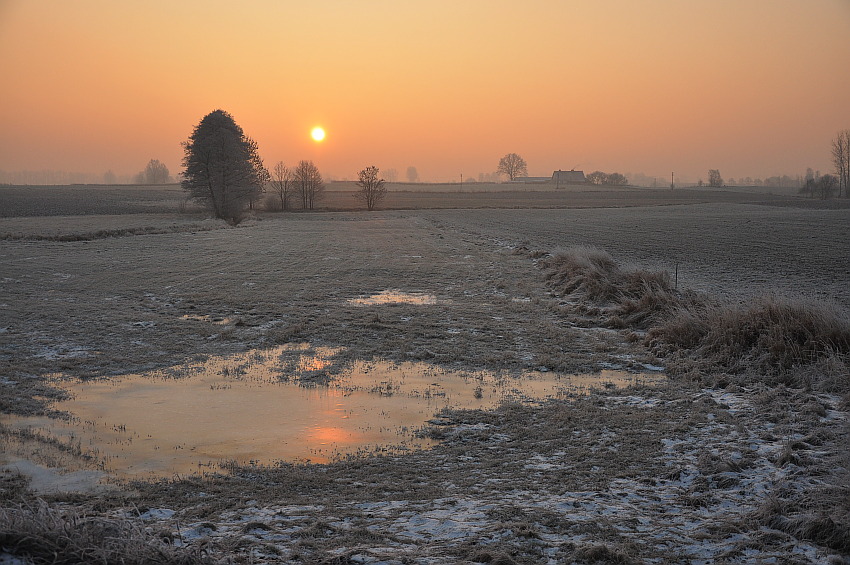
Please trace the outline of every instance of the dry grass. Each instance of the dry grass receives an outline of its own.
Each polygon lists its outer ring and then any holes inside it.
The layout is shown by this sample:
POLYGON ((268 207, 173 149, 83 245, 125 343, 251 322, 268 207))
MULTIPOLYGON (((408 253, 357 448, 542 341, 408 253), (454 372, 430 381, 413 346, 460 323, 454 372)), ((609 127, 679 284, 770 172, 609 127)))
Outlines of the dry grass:
POLYGON ((576 247, 557 251, 549 258, 539 260, 547 282, 556 293, 568 300, 568 310, 601 318, 607 326, 649 331, 645 341, 660 357, 673 357, 675 362, 669 364, 673 372, 684 373, 695 369, 703 373, 747 374, 773 384, 780 383, 796 386, 815 386, 819 389, 842 394, 850 393, 850 373, 847 368, 850 357, 850 314, 839 305, 771 294, 743 302, 723 300, 674 289, 668 273, 621 268, 608 253, 593 247, 576 247))
POLYGON ((549 285, 557 294, 577 303, 577 307, 586 313, 601 314, 607 326, 645 329, 669 315, 670 311, 684 303, 684 299, 674 288, 668 272, 655 272, 639 269, 622 269, 609 253, 594 247, 580 246, 554 252, 551 258, 541 259, 540 264, 549 285))
POLYGON ((135 228, 102 229, 92 232, 50 235, 29 235, 10 233, 0 234, 0 239, 14 240, 19 239, 23 240, 69 242, 78 241, 90 241, 98 239, 142 235, 205 231, 219 228, 219 226, 207 225, 177 225, 166 227, 147 226, 135 228))
MULTIPOLYGON (((822 404, 804 393, 791 394, 785 386, 829 392, 850 396, 850 314, 839 305, 771 294, 746 301, 722 301, 692 294, 685 297, 671 288, 665 274, 621 270, 609 254, 595 248, 581 247, 558 252, 542 263, 549 285, 575 302, 572 308, 581 312, 597 312, 610 324, 612 319, 622 319, 633 328, 648 329, 645 343, 666 360, 670 375, 699 373, 719 383, 721 374, 739 375, 735 382, 744 386, 774 386, 757 398, 768 418, 789 429, 805 420, 814 430, 828 413, 822 404)), ((845 554, 850 553, 850 453, 846 448, 849 435, 846 426, 843 435, 813 436, 825 460, 811 461, 803 453, 812 446, 804 442, 787 440, 774 459, 777 467, 793 469, 812 467, 805 475, 816 476, 829 470, 827 477, 814 488, 802 490, 791 482, 778 485, 753 516, 758 523, 845 554)), ((699 508, 714 504, 706 478, 682 495, 681 502, 699 508)), ((740 463, 725 466, 740 471, 740 463)))
MULTIPOLYGON (((32 241, 0 240, 4 254, 4 322, 0 323, 0 388, 3 412, 32 411, 47 388, 41 374, 59 371, 75 376, 143 370, 202 354, 217 355, 294 340, 348 348, 348 355, 509 370, 541 366, 563 370, 587 370, 646 354, 639 338, 627 352, 619 344, 627 332, 599 331, 600 317, 611 327, 666 329, 672 337, 652 343, 675 354, 662 360, 671 370, 689 367, 714 379, 718 368, 700 357, 699 345, 712 330, 704 320, 709 308, 678 291, 662 271, 681 261, 679 283, 713 292, 798 287, 847 302, 845 250, 833 245, 814 253, 799 233, 834 242, 846 228, 847 212, 728 204, 652 208, 651 203, 697 203, 698 195, 609 193, 397 194, 393 205, 419 211, 265 215, 265 220, 235 229, 99 239, 87 243, 38 240, 44 236, 169 225, 172 219, 153 220, 143 215, 3 219, 0 232, 30 234, 32 241), (530 266, 532 260, 551 260, 539 252, 512 254, 521 243, 532 250, 586 242, 616 251, 617 257, 652 269, 622 269, 602 252, 587 252, 589 271, 562 309, 530 266), (362 308, 347 301, 390 288, 432 293, 442 302, 426 307, 398 304, 362 308), (476 207, 646 206, 619 209, 499 210, 421 210, 466 206, 476 207), (205 316, 239 320, 226 326, 200 320, 205 316), (571 302, 586 309, 578 321, 568 310, 571 302), (586 289, 602 298, 598 303, 580 296, 586 289)), ((436 449, 399 456, 354 459, 323 466, 233 467, 232 474, 132 485, 132 497, 85 495, 49 498, 76 508, 67 528, 115 529, 167 552, 176 549, 149 528, 166 528, 174 539, 193 519, 238 560, 298 562, 355 561, 355 554, 390 545, 396 560, 542 563, 544 548, 561 561, 681 561, 688 548, 730 547, 730 532, 765 556, 788 556, 808 539, 819 544, 815 559, 827 557, 824 547, 846 554, 848 483, 847 436, 835 433, 838 402, 807 391, 783 400, 778 382, 818 382, 825 391, 847 386, 846 368, 833 339, 815 357, 767 379, 744 372, 728 381, 729 391, 705 391, 680 378, 666 390, 605 392, 588 399, 555 401, 540 407, 509 405, 496 412, 448 413, 433 433, 445 440, 436 449), (487 505, 491 516, 469 518, 482 532, 458 540, 417 539, 404 525, 419 515, 454 518, 455 506, 470 514, 487 505), (111 525, 134 504, 146 508, 171 508, 181 520, 111 525), (696 522, 695 533, 683 533, 678 516, 696 522), (762 504, 759 493, 776 486, 772 498, 762 504), (727 392, 744 406, 725 406, 727 392), (638 528, 637 518, 649 519, 649 530, 638 528), (757 487, 733 497, 753 480, 757 487)), ((3 482, 3 526, 15 518, 12 542, 25 549, 32 529, 55 549, 62 506, 21 505, 23 478, 9 473, 3 482)), ((352 202, 350 193, 331 194, 326 204, 352 202)), ((749 362, 767 363, 756 349, 743 350, 749 362)), ((66 544, 63 555, 79 560, 78 546, 66 544)), ((57 196, 46 208, 57 212, 68 203, 57 196)), ((89 538, 93 551, 102 551, 103 542, 89 538)), ((186 557, 204 559, 197 545, 186 557)), ((562 292, 574 279, 563 273, 562 292)), ((741 552, 728 561, 752 559, 741 552)), ((791 346, 777 352, 794 358, 791 346)), ((812 336, 829 334, 813 326, 812 336)))
MULTIPOLYGON (((777 485, 770 496, 766 498, 754 516, 760 524, 789 534, 799 539, 807 540, 830 548, 845 555, 850 555, 850 479, 850 454, 846 450, 830 457, 825 466, 833 468, 829 480, 812 489, 800 490, 789 482, 777 485)), ((787 464, 796 464, 800 463, 796 456, 783 452, 787 464)))
POLYGON ((186 565, 215 563, 202 546, 180 548, 174 546, 170 539, 164 539, 146 531, 137 521, 111 519, 98 515, 91 516, 48 504, 41 500, 30 504, 22 504, 0 508, 0 546, 6 551, 35 563, 67 564, 92 563, 131 565, 138 564, 175 564, 186 565))
POLYGON ((663 351, 671 346, 680 350, 703 371, 719 371, 737 374, 744 373, 756 373, 769 377, 780 377, 782 382, 798 386, 815 384, 803 380, 808 373, 800 370, 803 366, 832 367, 818 380, 828 391, 846 394, 850 389, 847 361, 850 356, 850 315, 838 305, 772 295, 755 299, 746 303, 728 303, 717 306, 693 305, 681 308, 649 332, 649 343, 663 351))

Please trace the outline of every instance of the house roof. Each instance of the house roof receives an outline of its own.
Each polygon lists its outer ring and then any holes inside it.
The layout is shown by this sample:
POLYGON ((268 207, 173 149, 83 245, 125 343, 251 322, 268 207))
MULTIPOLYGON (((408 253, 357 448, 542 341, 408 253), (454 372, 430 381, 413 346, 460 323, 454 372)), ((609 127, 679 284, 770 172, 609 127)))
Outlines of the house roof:
POLYGON ((553 172, 551 179, 556 182, 575 183, 582 183, 587 182, 583 171, 571 170, 568 171, 558 170, 553 172))

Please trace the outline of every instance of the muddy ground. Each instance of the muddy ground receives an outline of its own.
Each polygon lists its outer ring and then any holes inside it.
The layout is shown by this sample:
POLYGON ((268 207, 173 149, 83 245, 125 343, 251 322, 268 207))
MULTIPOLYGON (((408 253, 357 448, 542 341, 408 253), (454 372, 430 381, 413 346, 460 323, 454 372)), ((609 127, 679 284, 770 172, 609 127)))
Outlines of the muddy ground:
MULTIPOLYGON (((619 261, 679 272, 679 285, 728 296, 788 292, 850 304, 850 209, 748 195, 708 202, 659 203, 636 192, 627 207, 415 210, 263 214, 234 228, 196 216, 118 212, 109 216, 0 218, 0 234, 15 234, 0 242, 0 392, 3 413, 32 413, 50 409, 45 399, 57 394, 44 383, 44 375, 59 373, 69 378, 129 373, 177 364, 200 355, 217 355, 291 342, 346 348, 338 364, 354 359, 418 360, 454 368, 517 372, 530 368, 571 373, 613 366, 638 369, 645 363, 665 365, 628 334, 570 319, 546 285, 535 258, 556 248, 592 244, 608 251, 619 261), (435 295, 435 303, 362 306, 349 301, 390 289, 435 295)), ((719 390, 679 379, 652 389, 601 391, 591 397, 548 402, 540 406, 507 405, 495 412, 453 412, 436 419, 430 433, 443 442, 430 451, 318 465, 231 469, 229 474, 138 484, 113 484, 107 494, 31 493, 13 471, 5 473, 3 500, 8 508, 40 496, 50 503, 101 516, 132 519, 171 544, 242 562, 605 562, 820 562, 847 558, 845 546, 810 529, 782 527, 782 520, 809 519, 813 509, 791 507, 794 492, 834 492, 847 446, 847 404, 841 395, 737 383, 719 390)), ((74 471, 87 468, 60 446, 29 444, 30 455, 74 471)), ((6 436, 4 452, 20 449, 20 439, 6 436)))

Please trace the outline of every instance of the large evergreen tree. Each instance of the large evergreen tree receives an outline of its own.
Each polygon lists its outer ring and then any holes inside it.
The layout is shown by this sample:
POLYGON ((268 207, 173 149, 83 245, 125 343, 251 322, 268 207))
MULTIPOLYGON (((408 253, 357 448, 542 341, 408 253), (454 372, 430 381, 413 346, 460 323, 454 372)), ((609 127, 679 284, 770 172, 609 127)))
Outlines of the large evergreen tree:
POLYGON ((243 218, 245 209, 254 201, 258 199, 269 176, 258 154, 256 142, 246 136, 230 114, 222 110, 215 110, 204 117, 194 130, 188 141, 183 143, 185 152, 183 163, 184 168, 182 186, 194 198, 205 201, 217 218, 236 224, 243 218))

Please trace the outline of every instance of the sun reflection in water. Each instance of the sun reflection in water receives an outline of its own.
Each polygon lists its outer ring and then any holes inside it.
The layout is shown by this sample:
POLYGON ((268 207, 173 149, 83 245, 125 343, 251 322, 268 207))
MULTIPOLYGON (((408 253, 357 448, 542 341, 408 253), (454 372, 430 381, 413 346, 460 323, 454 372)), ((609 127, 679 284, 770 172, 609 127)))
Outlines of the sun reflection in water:
POLYGON ((433 305, 439 303, 435 296, 429 294, 418 292, 406 292, 396 289, 388 289, 367 297, 360 297, 348 300, 348 302, 357 305, 367 306, 370 305, 393 304, 433 305))
POLYGON ((329 386, 300 386, 299 375, 309 380, 311 372, 331 369, 339 349, 311 347, 307 344, 289 344, 272 349, 209 359, 148 373, 81 381, 56 377, 55 384, 71 393, 68 400, 54 403, 51 408, 72 414, 69 421, 0 415, 0 424, 14 430, 26 429, 61 442, 83 446, 102 468, 121 477, 157 476, 216 471, 218 462, 273 464, 277 461, 325 462, 351 454, 427 448, 435 443, 418 432, 443 408, 491 409, 506 401, 533 401, 582 393, 591 387, 601 388, 664 379, 659 375, 638 375, 612 371, 582 376, 531 371, 518 377, 482 372, 458 372, 422 363, 394 363, 381 360, 355 362, 335 372, 329 386))

